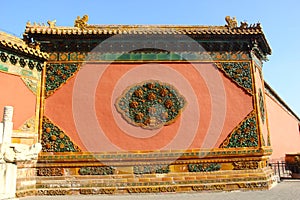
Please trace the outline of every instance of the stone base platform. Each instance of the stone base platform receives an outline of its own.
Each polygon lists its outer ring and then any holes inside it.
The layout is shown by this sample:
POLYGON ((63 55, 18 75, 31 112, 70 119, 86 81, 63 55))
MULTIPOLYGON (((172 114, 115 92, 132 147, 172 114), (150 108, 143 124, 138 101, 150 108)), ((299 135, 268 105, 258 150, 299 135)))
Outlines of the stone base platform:
POLYGON ((268 167, 267 161, 269 152, 264 149, 256 149, 217 149, 204 151, 200 150, 171 151, 165 152, 160 151, 154 152, 104 153, 44 153, 40 156, 36 166, 34 176, 32 172, 30 177, 18 178, 17 185, 17 197, 36 195, 78 195, 101 194, 155 193, 174 192, 222 191, 243 190, 266 190, 271 188, 276 181, 272 169, 268 167), (32 187, 28 187, 21 184, 25 180, 36 183, 32 187))
POLYGON ((207 172, 170 173, 166 174, 121 175, 103 175, 99 176, 89 175, 86 176, 42 177, 37 178, 36 192, 32 192, 38 195, 71 195, 110 194, 141 193, 177 192, 220 191, 245 190, 266 190, 271 188, 275 181, 273 177, 273 172, 269 167, 264 169, 250 170, 246 170, 207 172))

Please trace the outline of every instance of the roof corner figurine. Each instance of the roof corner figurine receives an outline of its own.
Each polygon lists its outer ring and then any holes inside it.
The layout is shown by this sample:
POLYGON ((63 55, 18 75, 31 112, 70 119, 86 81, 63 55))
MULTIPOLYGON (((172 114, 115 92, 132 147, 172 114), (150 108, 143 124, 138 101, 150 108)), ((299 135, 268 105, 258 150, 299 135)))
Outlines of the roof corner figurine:
POLYGON ((50 28, 52 28, 56 26, 56 20, 50 21, 49 19, 47 22, 50 28))
POLYGON ((233 16, 232 20, 230 16, 226 16, 225 19, 226 23, 227 21, 227 27, 228 25, 229 29, 233 28, 237 28, 237 24, 238 24, 235 16, 234 18, 233 16))
POLYGON ((74 26, 82 29, 86 27, 87 25, 88 19, 88 15, 84 15, 81 19, 80 16, 77 16, 77 18, 74 23, 74 26))

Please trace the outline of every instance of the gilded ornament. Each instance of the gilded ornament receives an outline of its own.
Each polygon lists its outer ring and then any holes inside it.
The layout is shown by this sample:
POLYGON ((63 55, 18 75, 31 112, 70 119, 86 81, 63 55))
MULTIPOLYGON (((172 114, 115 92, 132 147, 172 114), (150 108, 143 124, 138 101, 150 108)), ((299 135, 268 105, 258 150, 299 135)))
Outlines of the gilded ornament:
POLYGON ((130 103, 130 107, 133 108, 137 108, 138 106, 138 102, 134 101, 130 103))
POLYGON ((148 96, 148 100, 152 101, 156 99, 156 95, 154 93, 150 93, 148 96))
POLYGON ((63 139, 65 136, 65 134, 64 133, 60 133, 59 136, 59 138, 63 139))
POLYGON ((55 141, 56 140, 56 136, 55 135, 51 135, 51 137, 50 137, 52 141, 55 141))
POLYGON ((62 73, 61 70, 57 70, 56 73, 58 75, 60 75, 62 73))
POLYGON ((51 128, 49 127, 48 127, 45 129, 46 133, 50 133, 51 132, 51 128))
POLYGON ((50 149, 51 148, 51 144, 47 143, 45 145, 46 149, 50 149))
POLYGON ((140 112, 141 113, 137 113, 135 117, 136 120, 139 121, 143 119, 144 115, 144 114, 140 112))
POLYGON ((135 91, 134 94, 138 97, 142 98, 143 96, 143 90, 141 89, 139 89, 135 91))
POLYGON ((168 94, 168 90, 164 88, 162 90, 161 88, 160 94, 163 98, 164 97, 168 94))
POLYGON ((153 89, 154 88, 154 84, 152 83, 148 83, 147 85, 149 89, 153 89))
POLYGON ((165 105, 166 108, 170 108, 174 105, 173 104, 172 100, 166 100, 165 105))

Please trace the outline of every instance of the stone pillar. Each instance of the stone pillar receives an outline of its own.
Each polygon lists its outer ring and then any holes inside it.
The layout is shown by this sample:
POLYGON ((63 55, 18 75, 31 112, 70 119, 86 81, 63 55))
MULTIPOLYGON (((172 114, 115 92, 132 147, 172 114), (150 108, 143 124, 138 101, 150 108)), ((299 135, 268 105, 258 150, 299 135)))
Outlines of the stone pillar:
POLYGON ((13 124, 12 120, 13 114, 13 107, 11 106, 5 106, 4 108, 3 119, 1 123, 0 124, 0 174, 0 200, 5 199, 15 199, 16 188, 17 168, 16 164, 5 161, 5 154, 7 154, 7 151, 10 147, 13 128, 13 124))
POLYGON ((12 132, 13 128, 13 124, 12 120, 13 114, 13 107, 11 106, 5 106, 4 108, 3 119, 1 123, 0 124, 0 144, 3 143, 1 144, 7 143, 11 143, 12 132))
POLYGON ((9 199, 17 199, 15 198, 16 188, 16 182, 17 168, 16 164, 10 163, 3 163, 1 164, 0 165, 0 200, 9 199))

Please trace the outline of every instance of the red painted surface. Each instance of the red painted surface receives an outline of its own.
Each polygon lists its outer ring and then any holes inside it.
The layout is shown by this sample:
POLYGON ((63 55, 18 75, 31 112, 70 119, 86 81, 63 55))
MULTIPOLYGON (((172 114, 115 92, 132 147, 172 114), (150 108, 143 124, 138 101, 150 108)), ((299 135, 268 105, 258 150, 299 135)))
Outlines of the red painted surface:
POLYGON ((290 114, 280 105, 273 99, 270 96, 266 95, 266 99, 267 109, 269 128, 271 140, 271 145, 273 150, 273 154, 271 155, 271 159, 276 160, 284 160, 285 154, 288 153, 300 152, 300 142, 299 123, 295 117, 290 114))
POLYGON ((71 139, 75 144, 80 146, 82 148, 85 146, 82 144, 80 139, 76 133, 76 128, 74 123, 72 107, 72 92, 75 78, 73 76, 65 85, 55 92, 56 93, 45 100, 45 112, 44 114, 52 121, 62 129, 71 139))
POLYGON ((50 97, 46 99, 45 115, 66 132, 74 142, 82 148, 91 151, 113 151, 136 150, 187 149, 207 147, 206 148, 218 147, 227 136, 247 115, 252 109, 252 97, 245 92, 210 64, 171 63, 173 64, 113 64, 109 65, 101 64, 93 64, 85 65, 76 76, 72 78, 61 88, 50 97), (148 80, 158 80, 172 85, 187 99, 187 106, 175 123, 156 130, 147 130, 128 124, 115 109, 114 104, 119 95, 129 86, 148 80))
POLYGON ((228 78, 224 76, 222 76, 226 92, 226 118, 224 122, 224 127, 222 131, 221 137, 220 137, 216 146, 216 147, 220 145, 225 139, 230 132, 232 132, 235 127, 253 110, 252 97, 243 90, 240 88, 228 78))
POLYGON ((14 129, 18 129, 21 125, 22 126, 25 121, 34 116, 35 116, 36 108, 36 96, 27 88, 25 84, 19 76, 14 75, 0 72, 0 89, 1 93, 0 102, 1 116, 3 112, 3 107, 9 105, 14 107, 14 113, 13 117, 14 129))
MULTIPOLYGON (((262 119, 262 113, 259 112, 261 112, 260 109, 259 97, 258 97, 257 101, 259 116, 259 121, 261 128, 260 130, 265 143, 265 146, 267 146, 268 136, 268 126, 266 116, 264 122, 262 119)), ((263 94, 264 92, 264 88, 261 77, 260 72, 258 68, 258 67, 254 69, 254 74, 256 89, 256 93, 259 94, 259 88, 263 94)), ((266 100, 264 100, 264 104, 266 104, 266 100)), ((264 105, 265 107, 265 111, 266 109, 266 105, 264 105)), ((264 93, 263 96, 265 96, 264 93)), ((265 112, 267 112, 266 110, 265 112)), ((263 143, 262 144, 263 146, 263 143)))

